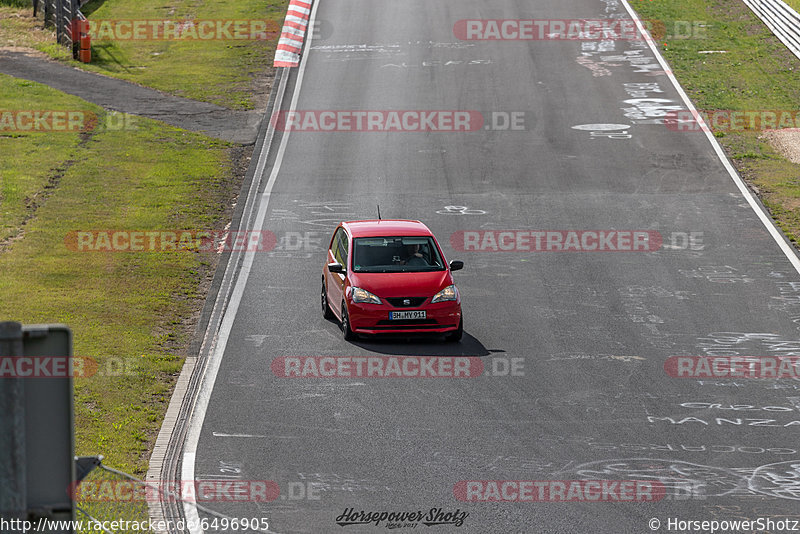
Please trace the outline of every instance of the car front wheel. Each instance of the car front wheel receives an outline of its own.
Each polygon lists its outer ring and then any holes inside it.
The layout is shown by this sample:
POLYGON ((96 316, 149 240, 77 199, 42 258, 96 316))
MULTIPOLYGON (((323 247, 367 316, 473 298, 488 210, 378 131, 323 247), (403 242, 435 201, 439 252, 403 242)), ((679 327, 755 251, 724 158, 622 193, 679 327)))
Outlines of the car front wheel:
POLYGON ((344 341, 351 341, 356 339, 356 334, 352 331, 347 310, 346 304, 343 300, 341 310, 341 327, 344 341))
POLYGON ((332 311, 328 302, 326 287, 325 281, 323 276, 322 282, 321 295, 321 307, 324 319, 332 319, 334 316, 332 311))

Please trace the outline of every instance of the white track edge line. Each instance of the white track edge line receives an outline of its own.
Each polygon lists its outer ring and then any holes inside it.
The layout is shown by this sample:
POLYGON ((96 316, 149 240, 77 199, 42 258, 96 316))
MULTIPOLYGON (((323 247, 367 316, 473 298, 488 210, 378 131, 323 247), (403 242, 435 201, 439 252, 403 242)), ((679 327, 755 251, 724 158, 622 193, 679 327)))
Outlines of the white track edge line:
POLYGON ((730 162, 716 139, 699 114, 655 45, 653 39, 645 29, 640 19, 627 0, 620 0, 635 22, 640 33, 644 38, 667 76, 688 108, 693 114, 721 162, 736 185, 751 207, 797 272, 800 273, 800 259, 793 247, 788 244, 783 235, 777 227, 771 217, 766 213, 730 162))
MULTIPOLYGON (((244 292, 255 255, 255 251, 250 250, 246 254, 220 328, 217 341, 211 354, 202 379, 197 400, 189 422, 189 431, 187 435, 181 470, 183 480, 194 480, 197 447, 211 395, 231 330, 244 292)), ((289 138, 289 131, 284 131, 272 171, 261 199, 257 217, 254 226, 258 228, 262 227, 271 196, 271 192, 278 175, 289 138)), ((184 502, 184 514, 191 534, 205 534, 200 525, 196 503, 189 501, 184 502)), ((298 71, 298 76, 295 86, 290 108, 295 110, 307 63, 307 57, 303 55, 298 71)), ((259 157, 256 173, 263 172, 268 156, 266 143, 259 157)), ((310 22, 314 21, 319 1, 316 1, 312 9, 310 22)), ((313 36, 308 35, 308 47, 313 36)))

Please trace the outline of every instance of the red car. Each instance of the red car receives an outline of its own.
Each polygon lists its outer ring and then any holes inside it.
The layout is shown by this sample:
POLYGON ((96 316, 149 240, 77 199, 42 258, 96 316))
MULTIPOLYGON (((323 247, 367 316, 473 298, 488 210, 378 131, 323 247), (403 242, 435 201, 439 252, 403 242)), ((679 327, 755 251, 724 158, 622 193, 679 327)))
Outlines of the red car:
POLYGON ((323 313, 326 319, 339 318, 344 339, 352 340, 359 334, 444 334, 448 341, 461 340, 463 329, 460 297, 451 273, 464 267, 463 262, 454 260, 448 265, 435 238, 427 226, 418 221, 404 220, 366 220, 343 222, 336 228, 330 243, 322 276, 321 303, 323 313))

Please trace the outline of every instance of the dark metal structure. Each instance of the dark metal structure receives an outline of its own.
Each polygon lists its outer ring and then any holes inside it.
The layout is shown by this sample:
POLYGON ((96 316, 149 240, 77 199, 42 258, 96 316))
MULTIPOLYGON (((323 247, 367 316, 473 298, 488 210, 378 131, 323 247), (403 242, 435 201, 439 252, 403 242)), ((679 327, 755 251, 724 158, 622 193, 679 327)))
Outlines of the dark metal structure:
POLYGON ((75 41, 77 41, 77 35, 73 39, 72 30, 73 26, 72 21, 83 17, 80 13, 81 0, 32 0, 33 4, 34 16, 38 17, 43 20, 46 26, 55 27, 56 31, 57 41, 66 46, 72 46, 75 41))
MULTIPOLYGON (((0 361, 4 372, 0 376, 0 450, 6 455, 0 466, 0 518, 7 520, 46 521, 75 519, 75 509, 70 491, 75 482, 73 415, 73 384, 71 372, 58 376, 45 376, 45 372, 31 371, 38 368, 34 362, 55 358, 72 363, 72 333, 65 325, 22 325, 16 322, 0 322, 0 361), (26 361, 25 370, 20 372, 19 359, 26 361)), ((44 523, 51 527, 44 530, 56 534, 72 534, 71 527, 54 528, 48 523, 44 523)))

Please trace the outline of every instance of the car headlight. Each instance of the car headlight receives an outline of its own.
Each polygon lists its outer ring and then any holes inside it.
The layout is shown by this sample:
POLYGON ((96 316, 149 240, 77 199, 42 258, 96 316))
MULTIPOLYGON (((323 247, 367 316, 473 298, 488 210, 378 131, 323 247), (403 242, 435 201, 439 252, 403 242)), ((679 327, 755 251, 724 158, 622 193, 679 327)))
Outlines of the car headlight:
POLYGON ((361 288, 353 287, 352 290, 352 298, 353 302, 360 303, 367 303, 380 304, 382 303, 379 297, 361 288))
POLYGON ((452 301, 456 300, 457 296, 457 290, 455 285, 450 285, 440 291, 433 297, 432 302, 433 303, 445 301, 452 301))

